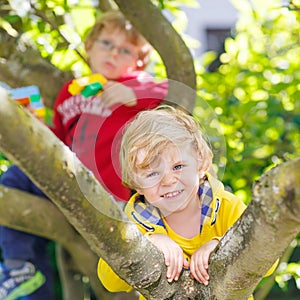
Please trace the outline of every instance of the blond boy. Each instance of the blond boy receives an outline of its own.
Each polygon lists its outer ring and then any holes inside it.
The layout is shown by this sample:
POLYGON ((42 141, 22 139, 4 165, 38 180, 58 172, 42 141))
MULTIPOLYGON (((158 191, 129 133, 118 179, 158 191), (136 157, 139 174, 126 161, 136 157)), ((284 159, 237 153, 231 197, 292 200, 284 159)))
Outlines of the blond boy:
MULTIPOLYGON (((245 209, 245 204, 235 196, 224 189, 223 184, 208 172, 211 168, 213 155, 200 130, 199 125, 193 117, 171 107, 165 106, 152 111, 141 112, 127 128, 122 139, 120 158, 124 183, 137 191, 126 205, 125 212, 143 234, 163 253, 167 270, 167 282, 177 281, 182 271, 188 269, 192 278, 208 286, 209 281, 208 266, 209 257, 221 238, 240 216, 245 209)), ((132 288, 124 281, 118 277, 104 260, 100 259, 98 267, 98 276, 106 288, 112 292, 123 291, 129 292, 132 288)))

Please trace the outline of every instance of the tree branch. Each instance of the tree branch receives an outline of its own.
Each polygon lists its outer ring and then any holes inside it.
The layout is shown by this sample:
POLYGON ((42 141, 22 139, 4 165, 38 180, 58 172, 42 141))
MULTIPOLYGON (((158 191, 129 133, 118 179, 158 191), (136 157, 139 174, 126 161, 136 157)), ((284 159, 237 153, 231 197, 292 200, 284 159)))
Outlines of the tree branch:
MULTIPOLYGON (((33 9, 36 15, 42 19, 45 23, 49 24, 52 29, 56 31, 63 40, 63 41, 67 43, 67 45, 71 45, 71 43, 66 37, 60 29, 58 25, 51 21, 42 10, 37 9, 37 7, 32 3, 30 3, 31 8, 33 9)), ((77 48, 73 47, 73 48, 75 52, 81 60, 87 64, 88 64, 87 60, 77 48)))
MULTIPOLYGON (((277 275, 277 271, 271 275, 264 280, 263 284, 259 288, 255 290, 254 296, 255 300, 264 300, 267 296, 271 290, 275 282, 276 277, 277 275)), ((297 244, 297 239, 294 239, 290 244, 281 258, 279 262, 279 265, 284 264, 288 264, 289 260, 292 255, 295 248, 297 244)))
MULTIPOLYGON (((52 200, 98 256, 107 260, 120 276, 132 285, 143 291, 144 286, 150 289, 149 284, 158 281, 163 286, 168 286, 167 281, 160 279, 166 277, 161 275, 165 270, 161 253, 150 242, 145 239, 134 225, 130 223, 119 207, 105 191, 95 178, 81 163, 70 149, 57 139, 55 135, 45 126, 15 102, 10 100, 5 90, 0 89, 1 108, 0 113, 0 150, 12 161, 19 166, 48 197, 52 200), (29 147, 25 145, 35 145, 35 147, 29 147), (18 136, 12 133, 18 131, 18 136), (152 273, 148 274, 150 268, 152 273), (17 138, 22 135, 22 139, 17 138)), ((152 288, 157 291, 156 287, 152 288)))
MULTIPOLYGON (((81 163, 70 149, 57 139, 55 135, 21 106, 9 99, 5 90, 0 88, 0 100, 1 104, 0 117, 0 150, 12 161, 19 166, 44 193, 53 201, 70 223, 88 243, 93 252, 106 260, 120 277, 134 287, 149 299, 168 299, 175 296, 178 291, 187 293, 183 298, 189 298, 189 293, 197 294, 195 289, 183 289, 183 286, 188 286, 193 281, 188 277, 184 277, 177 283, 170 285, 166 279, 166 270, 163 257, 159 250, 141 234, 135 225, 130 222, 113 199, 107 193, 91 173, 81 163), (18 136, 12 134, 18 131, 18 136), (36 145, 30 148, 26 145, 36 145), (163 296, 161 290, 165 291, 163 296)), ((202 288, 195 281, 192 285, 202 288)))

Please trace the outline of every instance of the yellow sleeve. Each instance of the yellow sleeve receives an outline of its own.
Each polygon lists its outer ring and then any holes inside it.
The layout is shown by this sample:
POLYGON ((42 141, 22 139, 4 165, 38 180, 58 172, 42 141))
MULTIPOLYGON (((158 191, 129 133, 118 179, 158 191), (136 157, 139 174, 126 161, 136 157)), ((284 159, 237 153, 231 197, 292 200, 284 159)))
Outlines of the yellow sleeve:
POLYGON ((98 276, 99 280, 101 281, 103 285, 108 291, 113 292, 130 292, 133 288, 118 276, 104 260, 100 258, 98 264, 98 270, 97 268, 98 276))
POLYGON ((230 192, 225 191, 220 195, 221 201, 221 203, 220 208, 217 214, 217 220, 215 226, 216 226, 217 236, 223 236, 227 231, 240 217, 246 208, 246 206, 240 199, 230 192))

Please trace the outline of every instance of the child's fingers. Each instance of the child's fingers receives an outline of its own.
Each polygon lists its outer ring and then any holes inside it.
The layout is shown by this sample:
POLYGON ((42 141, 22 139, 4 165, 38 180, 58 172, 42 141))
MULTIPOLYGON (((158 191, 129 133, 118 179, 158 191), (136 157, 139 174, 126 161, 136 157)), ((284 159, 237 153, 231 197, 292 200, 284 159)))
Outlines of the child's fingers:
POLYGON ((183 258, 183 254, 179 251, 176 251, 176 249, 172 249, 174 250, 170 253, 169 265, 167 269, 167 278, 168 282, 172 282, 173 280, 177 281, 179 277, 182 270, 184 257, 183 258))
POLYGON ((207 273, 208 266, 205 262, 204 264, 203 258, 200 256, 197 257, 191 261, 190 268, 191 273, 192 275, 197 281, 206 285, 208 284, 209 276, 208 271, 207 273))
POLYGON ((170 255, 169 251, 165 250, 163 252, 164 256, 165 264, 168 268, 170 265, 170 255))
POLYGON ((173 278, 172 277, 173 271, 173 267, 174 263, 171 260, 169 256, 169 259, 166 259, 165 257, 165 263, 167 267, 167 271, 166 275, 168 282, 172 282, 173 278))
POLYGON ((112 80, 108 80, 104 85, 103 83, 103 90, 106 90, 110 88, 116 84, 118 84, 116 82, 112 80))
POLYGON ((171 240, 168 236, 160 234, 152 234, 149 239, 164 255, 164 258, 165 264, 167 268, 167 272, 166 275, 168 282, 172 282, 174 280, 178 280, 179 277, 184 263, 184 258, 182 249, 175 242, 171 240))
POLYGON ((180 275, 182 271, 183 265, 184 267, 184 262, 185 258, 184 258, 183 254, 180 253, 178 256, 177 266, 175 272, 176 270, 174 278, 175 282, 176 281, 178 280, 180 275))
POLYGON ((169 262, 169 264, 167 270, 167 278, 168 282, 172 282, 175 276, 176 272, 176 268, 177 260, 176 256, 173 255, 175 254, 170 253, 169 262))
POLYGON ((103 87, 104 92, 101 95, 101 97, 102 103, 106 105, 106 106, 110 106, 116 104, 116 103, 121 104, 128 106, 132 106, 136 105, 137 101, 136 96, 132 89, 131 88, 124 85, 123 84, 112 81, 108 81, 103 87))

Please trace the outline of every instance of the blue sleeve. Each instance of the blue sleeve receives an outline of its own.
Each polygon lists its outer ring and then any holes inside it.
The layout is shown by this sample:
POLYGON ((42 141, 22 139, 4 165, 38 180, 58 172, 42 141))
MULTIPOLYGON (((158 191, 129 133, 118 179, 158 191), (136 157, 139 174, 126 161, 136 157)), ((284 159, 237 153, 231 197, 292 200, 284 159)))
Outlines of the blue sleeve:
POLYGON ((47 198, 45 194, 28 178, 26 174, 21 171, 17 166, 14 165, 9 167, 7 171, 3 173, 0 179, 0 183, 5 186, 21 190, 22 191, 34 194, 35 195, 47 198))

